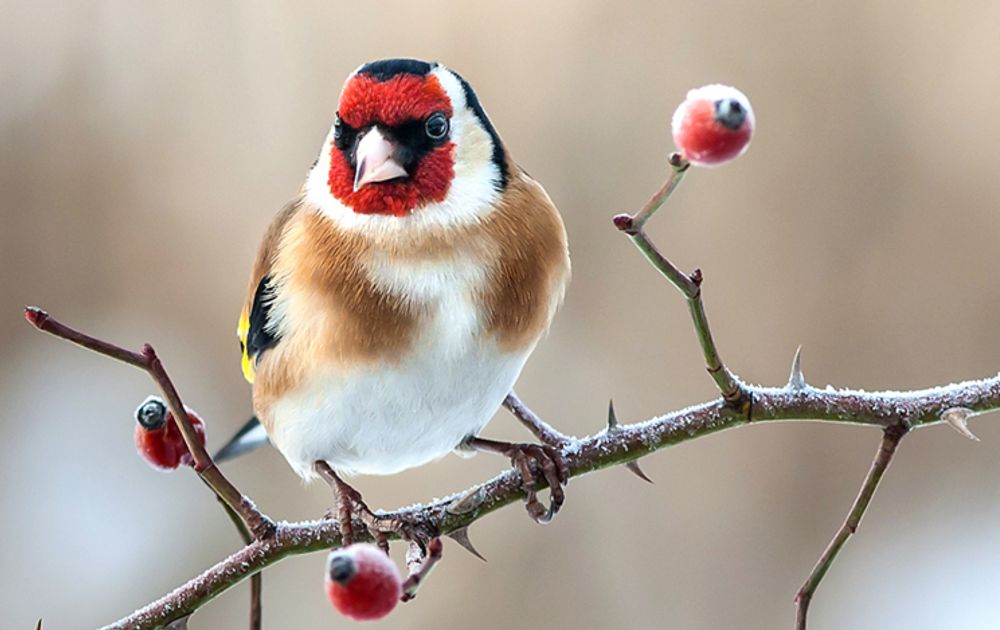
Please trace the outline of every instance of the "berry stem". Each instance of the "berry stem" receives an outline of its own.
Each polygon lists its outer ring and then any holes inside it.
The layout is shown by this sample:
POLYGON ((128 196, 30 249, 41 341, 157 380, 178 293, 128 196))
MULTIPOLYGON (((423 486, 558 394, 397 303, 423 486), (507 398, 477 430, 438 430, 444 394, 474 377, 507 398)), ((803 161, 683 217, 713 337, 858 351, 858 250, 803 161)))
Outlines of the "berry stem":
POLYGON ((678 153, 674 153, 668 158, 671 169, 670 175, 661 187, 638 212, 631 216, 631 223, 625 231, 630 232, 639 232, 656 211, 663 205, 683 180, 691 164, 678 153))
POLYGON ((141 369, 147 373, 160 388, 181 432, 188 449, 192 456, 196 472, 215 493, 217 497, 239 515, 243 522, 257 539, 273 535, 275 525, 269 518, 261 513, 222 473, 216 466, 207 450, 198 438, 184 405, 173 383, 151 345, 145 344, 140 352, 135 352, 78 331, 54 319, 45 310, 35 307, 27 307, 24 314, 27 321, 40 330, 93 351, 141 369))
POLYGON ((621 231, 625 233, 644 256, 686 299, 698 341, 705 359, 706 369, 715 382, 726 403, 748 417, 750 412, 750 397, 748 391, 723 363, 710 329, 702 298, 701 288, 703 277, 700 268, 688 276, 662 254, 643 229, 646 222, 665 202, 680 183, 690 164, 675 152, 670 159, 672 170, 664 184, 635 215, 619 215, 614 218, 614 224, 621 231))

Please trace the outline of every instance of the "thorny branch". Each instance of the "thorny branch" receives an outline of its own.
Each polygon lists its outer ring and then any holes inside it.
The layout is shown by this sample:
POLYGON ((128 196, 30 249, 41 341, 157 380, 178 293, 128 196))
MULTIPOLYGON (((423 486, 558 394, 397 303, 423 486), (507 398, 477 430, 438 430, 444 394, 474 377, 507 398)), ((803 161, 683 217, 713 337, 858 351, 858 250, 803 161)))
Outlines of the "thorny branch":
POLYGON ((193 458, 195 471, 223 503, 240 517, 246 527, 256 538, 263 538, 273 534, 274 524, 265 516, 225 477, 212 460, 210 455, 197 437, 185 407, 175 387, 151 345, 145 344, 140 352, 135 352, 78 331, 55 320, 43 309, 28 306, 25 310, 25 319, 38 329, 96 352, 123 362, 147 372, 161 390, 172 413, 177 422, 186 445, 193 458))
MULTIPOLYGON (((709 373, 723 396, 719 399, 634 424, 620 424, 611 408, 606 429, 582 439, 567 437, 540 419, 511 392, 503 404, 543 442, 561 451, 573 477, 623 463, 640 476, 636 461, 656 450, 731 428, 763 422, 810 420, 881 427, 883 440, 859 494, 844 523, 797 594, 796 630, 804 630, 809 601, 845 542, 856 529, 903 435, 917 428, 946 423, 967 437, 976 439, 966 425, 971 416, 1000 409, 1000 376, 928 389, 902 392, 818 389, 806 384, 797 351, 787 385, 777 388, 744 384, 722 361, 710 331, 701 296, 702 275, 699 269, 687 276, 657 250, 642 228, 680 183, 690 165, 674 153, 669 178, 637 214, 615 216, 615 227, 626 233, 651 264, 685 296, 709 373)), ((274 525, 224 478, 196 439, 180 399, 150 345, 138 354, 63 326, 39 309, 26 309, 26 317, 37 328, 147 371, 162 389, 180 424, 201 476, 225 505, 235 511, 257 536, 241 549, 163 597, 105 628, 142 630, 161 627, 188 616, 226 590, 288 556, 324 550, 342 545, 341 528, 335 519, 274 525)), ((468 538, 468 526, 490 513, 525 497, 521 476, 516 470, 509 470, 464 492, 427 504, 379 514, 423 527, 437 535, 447 535, 477 555, 468 538)), ((427 556, 413 558, 406 593, 411 597, 441 555, 439 540, 427 556)), ((364 527, 357 532, 358 540, 371 542, 371 536, 364 527)), ((533 470, 541 487, 545 482, 541 471, 533 470)))
MULTIPOLYGON (((573 477, 634 461, 659 449, 721 431, 754 423, 808 419, 871 426, 883 428, 900 425, 913 429, 943 423, 942 414, 959 406, 970 415, 1000 409, 1000 375, 991 378, 918 391, 869 393, 849 390, 818 389, 807 385, 790 384, 777 389, 738 383, 753 397, 754 405, 750 418, 720 399, 633 424, 617 424, 613 431, 604 430, 584 439, 569 438, 562 450, 573 477)), ((117 630, 142 630, 156 628, 188 615, 233 586, 288 556, 325 550, 342 545, 339 523, 332 518, 314 521, 276 524, 274 535, 255 540, 165 596, 105 627, 117 630)), ((462 540, 471 524, 490 513, 524 498, 521 479, 516 471, 510 470, 458 494, 424 505, 381 514, 429 527, 434 533, 462 540)), ((356 532, 359 541, 373 541, 365 529, 356 532)), ((545 478, 537 471, 540 485, 545 478)))

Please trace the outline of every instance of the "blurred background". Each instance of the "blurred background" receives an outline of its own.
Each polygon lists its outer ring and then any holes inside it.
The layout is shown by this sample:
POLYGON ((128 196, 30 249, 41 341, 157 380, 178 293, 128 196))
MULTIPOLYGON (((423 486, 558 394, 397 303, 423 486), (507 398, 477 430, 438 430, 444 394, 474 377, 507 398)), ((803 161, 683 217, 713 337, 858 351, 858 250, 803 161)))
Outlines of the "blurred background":
MULTIPOLYGON (((747 156, 720 169, 694 171, 649 230, 682 269, 703 268, 707 309, 725 361, 751 383, 783 384, 795 347, 802 343, 806 376, 815 385, 908 389, 991 375, 1000 369, 998 250, 1000 187, 998 2, 632 2, 360 2, 1 2, 0 34, 0 603, 6 628, 85 628, 109 623, 170 590, 238 548, 231 525, 194 474, 155 474, 132 446, 132 411, 154 387, 144 374, 33 331, 21 319, 23 304, 38 304, 71 325, 131 347, 152 341, 187 401, 208 419, 210 445, 219 446, 250 414, 249 389, 241 378, 234 330, 253 253, 270 217, 294 194, 328 130, 343 79, 362 62, 390 55, 442 60, 470 79, 516 159, 544 184, 566 218, 575 275, 563 309, 521 377, 517 391, 537 412, 564 431, 582 436, 601 429, 609 396, 626 422, 714 398, 683 302, 610 224, 612 214, 637 209, 661 183, 671 147, 669 117, 688 89, 711 81, 736 84, 754 101, 759 131, 747 156)), ((518 506, 482 519, 471 532, 488 565, 447 542, 446 560, 416 599, 383 622, 385 628, 790 628, 794 594, 851 504, 880 438, 875 429, 788 422, 725 432, 655 454, 642 462, 655 486, 617 469, 573 480, 563 514, 549 527, 536 527, 518 506)), ((940 426, 907 438, 860 530, 822 585, 812 607, 810 628, 995 628, 1000 622, 1000 420, 975 420, 978 445, 940 426)), ((270 629, 348 626, 330 607, 321 589, 322 553, 289 559, 265 571, 265 623, 270 629)), ((303 486, 276 452, 268 449, 227 466, 230 477, 275 519, 318 517, 331 503, 325 485, 303 486)), ((453 457, 392 478, 361 478, 357 484, 373 505, 390 508, 456 492, 505 468, 503 459, 481 455, 469 461, 453 457)), ((197 613, 191 628, 244 628, 248 587, 240 585, 197 613)), ((510 440, 528 437, 512 419, 500 413, 487 435, 510 440)))

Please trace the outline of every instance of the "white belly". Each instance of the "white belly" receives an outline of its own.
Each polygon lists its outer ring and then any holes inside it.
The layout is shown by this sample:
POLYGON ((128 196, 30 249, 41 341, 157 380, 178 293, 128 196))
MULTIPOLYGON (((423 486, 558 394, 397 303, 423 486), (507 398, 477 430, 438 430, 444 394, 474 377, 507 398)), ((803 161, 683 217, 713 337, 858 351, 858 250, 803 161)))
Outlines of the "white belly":
POLYGON ((493 341, 482 336, 481 316, 472 297, 485 280, 485 268, 464 259, 436 263, 396 265, 376 256, 366 269, 384 290, 405 295, 431 311, 412 350, 394 362, 346 368, 334 365, 316 369, 300 387, 274 404, 271 440, 301 477, 313 478, 312 465, 317 460, 327 461, 334 469, 347 473, 391 474, 435 460, 453 450, 464 438, 478 434, 491 418, 515 382, 534 344, 515 352, 502 352, 493 341))
POLYGON ((459 356, 443 357, 432 349, 413 355, 402 363, 343 374, 333 368, 317 373, 296 393, 282 399, 274 408, 274 429, 270 438, 299 475, 308 479, 314 476, 311 465, 318 460, 324 460, 337 470, 350 474, 390 474, 430 462, 450 452, 466 437, 478 434, 488 422, 513 386, 529 353, 503 355, 494 348, 479 346, 459 356))

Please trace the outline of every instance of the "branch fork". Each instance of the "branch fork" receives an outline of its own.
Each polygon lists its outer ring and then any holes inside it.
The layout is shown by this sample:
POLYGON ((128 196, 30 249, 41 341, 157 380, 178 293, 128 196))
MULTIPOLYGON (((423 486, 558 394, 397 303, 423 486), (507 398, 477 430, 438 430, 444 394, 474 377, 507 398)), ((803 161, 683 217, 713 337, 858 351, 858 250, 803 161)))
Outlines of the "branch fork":
POLYGON ((195 471, 225 505, 239 516, 244 525, 257 540, 273 536, 275 529, 273 521, 259 511, 249 499, 234 486, 216 466, 209 453, 198 439, 185 407, 175 387, 151 344, 144 344, 140 352, 135 352, 85 334, 55 320, 45 311, 36 307, 26 307, 24 312, 26 320, 38 329, 83 347, 141 369, 149 375, 161 390, 168 406, 177 422, 186 445, 193 458, 195 471))
POLYGON ((677 188, 690 168, 690 163, 676 152, 669 157, 670 174, 664 183, 635 215, 621 214, 613 218, 614 225, 628 237, 655 269, 661 273, 685 298, 705 360, 706 369, 716 384, 723 398, 731 408, 745 415, 749 420, 751 407, 750 393, 724 364, 712 336, 702 300, 703 272, 697 268, 689 275, 684 273, 673 263, 663 255, 645 232, 644 226, 677 188))

